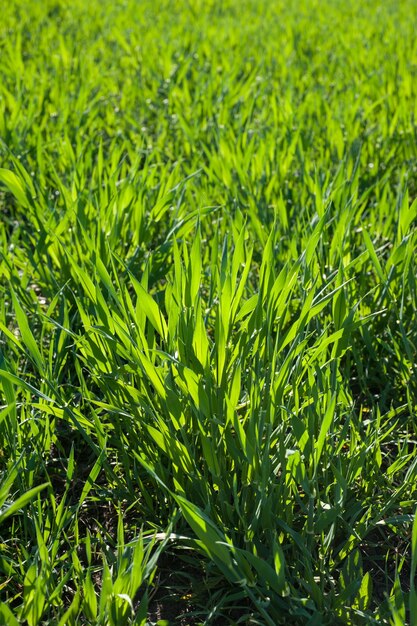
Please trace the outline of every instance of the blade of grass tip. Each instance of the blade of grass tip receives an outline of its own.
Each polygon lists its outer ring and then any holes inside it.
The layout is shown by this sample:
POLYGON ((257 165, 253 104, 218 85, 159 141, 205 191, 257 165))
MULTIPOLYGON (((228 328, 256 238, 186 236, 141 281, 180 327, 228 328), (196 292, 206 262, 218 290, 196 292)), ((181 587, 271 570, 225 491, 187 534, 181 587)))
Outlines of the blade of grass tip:
POLYGON ((380 262, 378 258, 373 244, 368 232, 364 229, 362 232, 363 238, 370 257, 375 269, 378 276, 382 283, 386 283, 386 277, 382 268, 380 262))
POLYGON ((0 378, 4 387, 4 380, 14 384, 15 384, 19 387, 22 387, 29 391, 33 394, 42 399, 53 404, 55 404, 54 400, 48 396, 47 396, 27 382, 23 380, 17 376, 3 369, 0 369, 0 378))
POLYGON ((44 363, 40 351, 30 328, 27 317, 21 306, 13 289, 11 289, 11 293, 13 305, 15 311, 16 317, 23 341, 32 359, 35 363, 41 375, 44 371, 44 363))
POLYGON ((316 475, 320 459, 323 449, 326 437, 332 422, 334 414, 336 402, 336 394, 333 395, 323 419, 315 448, 315 475, 316 475))
POLYGON ((50 483, 44 483, 33 488, 26 492, 15 501, 11 504, 5 507, 0 513, 0 523, 4 522, 8 518, 16 513, 21 509, 22 509, 41 491, 50 485, 50 483))
POLYGON ((78 509, 80 509, 88 495, 94 485, 94 483, 97 478, 105 460, 106 456, 106 451, 102 450, 93 467, 90 472, 89 476, 88 476, 81 493, 78 504, 78 509))
POLYGON ((75 467, 74 454, 74 443, 72 443, 70 452, 68 460, 68 464, 67 468, 66 479, 67 484, 71 483, 74 472, 75 467))
POLYGON ((132 274, 130 274, 133 286, 137 294, 138 302, 151 324, 165 341, 167 338, 167 325, 161 311, 156 302, 152 297, 134 277, 132 274))
POLYGON ((104 559, 103 563, 102 580, 100 597, 99 602, 99 610, 98 623, 103 623, 103 622, 110 599, 111 600, 113 589, 113 584, 111 574, 107 563, 104 559))
POLYGON ((323 231, 326 219, 326 215, 323 215, 315 227, 308 241, 307 245, 303 254, 305 256, 307 268, 310 264, 317 247, 320 237, 323 231))

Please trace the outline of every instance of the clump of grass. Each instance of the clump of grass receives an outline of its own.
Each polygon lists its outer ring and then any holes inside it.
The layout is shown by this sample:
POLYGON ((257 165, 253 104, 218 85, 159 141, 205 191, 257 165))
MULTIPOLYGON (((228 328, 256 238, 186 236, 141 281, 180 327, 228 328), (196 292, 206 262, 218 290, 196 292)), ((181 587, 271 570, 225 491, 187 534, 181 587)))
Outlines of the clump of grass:
POLYGON ((0 204, 3 216, 0 226, 0 469, 0 622, 7 624, 150 624, 309 624, 414 624, 416 620, 416 359, 417 355, 415 85, 416 51, 411 3, 389 1, 375 10, 373 3, 312 2, 178 2, 75 3, 14 1, 4 8, 0 36, 0 204))

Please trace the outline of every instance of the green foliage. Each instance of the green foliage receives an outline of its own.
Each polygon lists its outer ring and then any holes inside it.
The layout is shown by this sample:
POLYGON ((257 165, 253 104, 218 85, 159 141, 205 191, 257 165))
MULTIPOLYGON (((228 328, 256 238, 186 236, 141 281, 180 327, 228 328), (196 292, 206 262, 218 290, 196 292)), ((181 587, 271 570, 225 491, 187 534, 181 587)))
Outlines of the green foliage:
POLYGON ((417 455, 417 328, 416 45, 414 5, 410 0, 380 3, 303 0, 299 2, 168 0, 114 2, 13 1, 4 5, 0 30, 0 357, 0 624, 119 625, 183 624, 396 625, 417 624, 417 455))

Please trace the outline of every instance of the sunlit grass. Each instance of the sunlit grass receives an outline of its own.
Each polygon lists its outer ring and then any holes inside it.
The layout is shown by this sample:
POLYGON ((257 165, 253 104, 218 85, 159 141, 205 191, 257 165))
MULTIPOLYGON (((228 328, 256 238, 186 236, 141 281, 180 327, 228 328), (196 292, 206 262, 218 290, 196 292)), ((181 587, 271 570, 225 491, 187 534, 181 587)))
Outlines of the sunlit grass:
POLYGON ((221 625, 416 624, 417 615, 415 576, 417 566, 416 477, 417 243, 416 20, 413 2, 271 2, 260 0, 99 3, 15 0, 3 7, 0 28, 0 361, 0 624, 221 625))

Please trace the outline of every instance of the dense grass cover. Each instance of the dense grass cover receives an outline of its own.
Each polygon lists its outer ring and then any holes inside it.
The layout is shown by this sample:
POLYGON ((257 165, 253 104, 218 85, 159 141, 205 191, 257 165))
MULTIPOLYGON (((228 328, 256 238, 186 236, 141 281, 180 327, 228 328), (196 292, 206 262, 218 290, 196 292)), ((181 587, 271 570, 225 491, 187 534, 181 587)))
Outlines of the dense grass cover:
POLYGON ((2 4, 0 28, 0 392, 0 624, 57 625, 228 625, 417 624, 417 523, 413 524, 417 500, 417 287, 415 254, 417 238, 417 52, 415 3, 411 0, 359 1, 204 0, 44 1, 13 0, 2 4))

